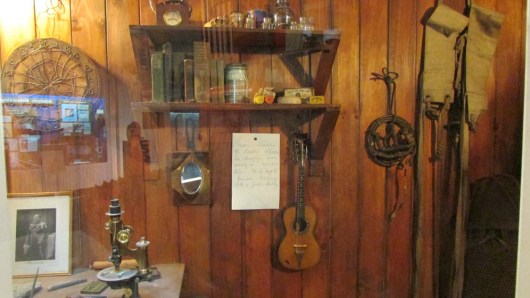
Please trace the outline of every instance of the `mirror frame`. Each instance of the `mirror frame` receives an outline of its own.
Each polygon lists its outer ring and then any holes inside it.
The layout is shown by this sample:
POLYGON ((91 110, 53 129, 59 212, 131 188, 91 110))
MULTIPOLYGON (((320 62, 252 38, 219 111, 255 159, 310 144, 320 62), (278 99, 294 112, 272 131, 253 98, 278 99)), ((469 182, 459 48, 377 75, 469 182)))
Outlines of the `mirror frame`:
POLYGON ((170 154, 170 161, 171 159, 170 168, 169 181, 175 204, 180 205, 203 205, 211 203, 210 187, 211 183, 209 157, 207 152, 176 152, 170 154), (202 182, 197 192, 190 194, 183 189, 181 177, 185 167, 191 163, 194 163, 200 168, 202 176, 202 182))

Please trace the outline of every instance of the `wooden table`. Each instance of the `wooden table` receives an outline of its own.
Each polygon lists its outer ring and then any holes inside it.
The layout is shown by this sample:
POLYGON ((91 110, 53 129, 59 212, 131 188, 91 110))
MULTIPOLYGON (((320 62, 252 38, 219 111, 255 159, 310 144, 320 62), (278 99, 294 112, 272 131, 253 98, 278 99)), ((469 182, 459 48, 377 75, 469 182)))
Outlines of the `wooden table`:
MULTIPOLYGON (((39 277, 37 281, 41 282, 41 287, 34 296, 36 298, 58 298, 75 297, 81 295, 89 297, 93 295, 87 294, 81 294, 80 290, 90 282, 98 279, 96 277, 97 271, 87 269, 68 276, 63 276, 39 277), (87 282, 82 283, 65 288, 53 291, 47 291, 48 287, 56 284, 76 280, 83 279, 86 278, 87 282)), ((143 282, 139 283, 139 292, 142 298, 168 298, 179 297, 181 289, 185 265, 177 262, 176 264, 168 264, 154 265, 160 273, 161 277, 150 282, 143 282)), ((111 298, 121 298, 124 292, 124 289, 113 290, 108 287, 105 291, 96 295, 111 298)), ((26 278, 18 279, 13 279, 13 284, 32 283, 33 278, 26 278)))

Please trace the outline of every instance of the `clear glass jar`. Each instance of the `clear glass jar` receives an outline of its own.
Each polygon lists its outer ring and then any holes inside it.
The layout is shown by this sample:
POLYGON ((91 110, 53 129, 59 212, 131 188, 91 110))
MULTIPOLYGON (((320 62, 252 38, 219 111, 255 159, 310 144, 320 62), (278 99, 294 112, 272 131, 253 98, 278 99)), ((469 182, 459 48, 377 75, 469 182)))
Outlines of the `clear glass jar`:
POLYGON ((246 64, 242 63, 234 63, 226 65, 225 70, 225 103, 248 103, 248 83, 247 68, 246 64))
POLYGON ((240 12, 232 12, 230 16, 230 26, 236 28, 242 28, 244 25, 244 14, 240 12))
POLYGON ((294 14, 287 1, 288 0, 277 0, 277 1, 273 10, 273 19, 274 27, 276 28, 283 29, 287 29, 289 28, 290 24, 294 18, 294 14))

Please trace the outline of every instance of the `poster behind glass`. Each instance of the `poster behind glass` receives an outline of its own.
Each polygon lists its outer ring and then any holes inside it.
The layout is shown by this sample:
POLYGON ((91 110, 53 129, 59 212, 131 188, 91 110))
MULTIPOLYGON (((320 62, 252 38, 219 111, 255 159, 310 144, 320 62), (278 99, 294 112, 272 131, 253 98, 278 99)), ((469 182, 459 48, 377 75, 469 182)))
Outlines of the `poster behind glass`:
POLYGON ((62 96, 11 94, 2 94, 3 114, 3 124, 7 161, 10 169, 29 169, 42 167, 43 155, 47 152, 60 152, 60 156, 64 157, 64 164, 69 165, 104 162, 107 160, 107 137, 105 125, 105 101, 101 98, 81 98, 62 96))

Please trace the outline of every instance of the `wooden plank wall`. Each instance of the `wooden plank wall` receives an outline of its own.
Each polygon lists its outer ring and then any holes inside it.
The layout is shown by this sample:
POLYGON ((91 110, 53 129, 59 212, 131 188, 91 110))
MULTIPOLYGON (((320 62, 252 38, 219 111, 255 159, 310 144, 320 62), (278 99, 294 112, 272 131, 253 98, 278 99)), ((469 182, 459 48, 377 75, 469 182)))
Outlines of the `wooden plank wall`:
MULTIPOLYGON (((74 265, 84 266, 92 261, 107 258, 109 250, 103 224, 108 201, 115 196, 120 198, 126 213, 124 220, 135 228, 135 236, 146 235, 151 242, 150 259, 151 263, 184 262, 186 266, 183 297, 407 297, 412 293, 413 255, 414 174, 412 160, 406 159, 403 168, 382 168, 368 159, 364 147, 364 132, 371 122, 386 113, 386 90, 383 82, 370 79, 385 66, 400 74, 397 84, 397 114, 414 123, 423 33, 422 18, 428 9, 436 5, 434 0, 347 1, 289 0, 296 15, 315 16, 316 28, 341 28, 341 41, 326 98, 328 102, 341 105, 341 113, 324 160, 324 175, 307 179, 307 202, 316 209, 318 221, 315 233, 322 249, 322 257, 318 266, 303 272, 284 272, 271 263, 271 248, 278 235, 279 210, 245 211, 230 211, 231 134, 235 132, 279 133, 281 137, 281 206, 294 199, 292 171, 287 150, 288 133, 298 126, 297 120, 278 113, 217 112, 201 113, 199 130, 195 139, 197 150, 209 152, 212 172, 212 205, 176 206, 171 198, 166 167, 169 152, 187 151, 183 120, 160 114, 146 120, 131 109, 131 102, 140 101, 140 89, 128 29, 128 25, 156 23, 147 1, 140 0, 48 1, 20 0, 0 3, 0 11, 16 11, 16 18, 1 17, 0 22, 0 50, 2 66, 16 47, 35 38, 54 37, 79 47, 95 61, 101 70, 101 95, 108 102, 109 162, 102 164, 83 167, 69 167, 58 173, 44 169, 29 171, 8 171, 9 193, 75 190, 78 209, 75 216, 80 228, 75 233, 77 246, 74 252, 74 265), (157 147, 158 172, 153 176, 142 173, 140 157, 121 154, 129 149, 126 139, 126 126, 135 120, 143 124, 145 136, 157 147), (51 3, 62 3, 62 9, 51 15, 44 13, 51 3), (126 171, 139 165, 141 170, 126 171)), ((476 0, 476 4, 504 13, 505 19, 488 86, 490 96, 488 110, 481 120, 478 132, 471 136, 470 180, 498 173, 519 175, 521 141, 524 35, 526 1, 476 0)), ((418 297, 434 297, 433 293, 448 285, 434 281, 439 275, 437 263, 444 255, 454 203, 453 199, 433 201, 433 178, 440 170, 431 161, 431 122, 425 121, 424 193, 422 231, 422 265, 418 297)), ((245 61, 249 66, 252 92, 259 87, 271 85, 279 89, 296 84, 277 56, 268 55, 230 55, 228 59, 245 61)), ((238 1, 210 1, 188 0, 193 7, 192 21, 202 22, 238 9, 267 8, 272 0, 238 1)), ((444 3, 460 12, 464 10, 465 0, 448 0, 444 3)))

